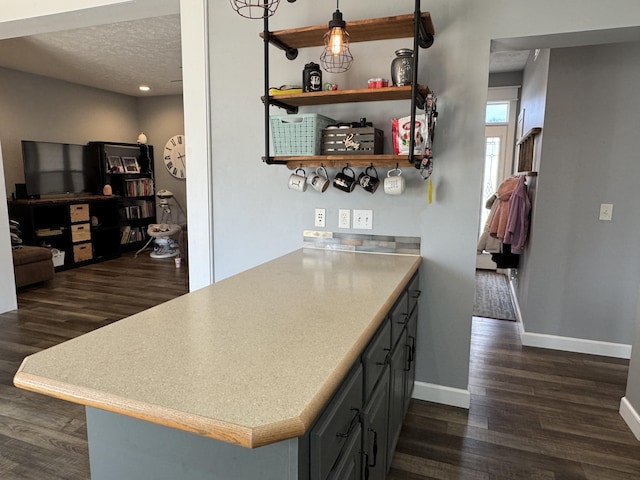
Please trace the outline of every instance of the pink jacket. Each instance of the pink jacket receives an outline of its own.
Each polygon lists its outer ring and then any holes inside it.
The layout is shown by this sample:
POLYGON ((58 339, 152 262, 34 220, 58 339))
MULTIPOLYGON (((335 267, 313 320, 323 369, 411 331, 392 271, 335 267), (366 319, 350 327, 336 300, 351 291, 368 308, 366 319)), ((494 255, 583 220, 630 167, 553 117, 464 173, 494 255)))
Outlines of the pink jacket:
POLYGON ((509 177, 500 184, 496 192, 497 201, 497 206, 495 212, 490 220, 489 229, 490 235, 497 238, 505 244, 504 240, 509 214, 509 201, 512 194, 518 183, 519 179, 516 177, 509 177))
POLYGON ((523 250, 528 238, 531 204, 529 199, 525 182, 525 176, 518 177, 518 182, 510 197, 508 217, 503 243, 511 244, 511 253, 518 254, 522 254, 523 250))

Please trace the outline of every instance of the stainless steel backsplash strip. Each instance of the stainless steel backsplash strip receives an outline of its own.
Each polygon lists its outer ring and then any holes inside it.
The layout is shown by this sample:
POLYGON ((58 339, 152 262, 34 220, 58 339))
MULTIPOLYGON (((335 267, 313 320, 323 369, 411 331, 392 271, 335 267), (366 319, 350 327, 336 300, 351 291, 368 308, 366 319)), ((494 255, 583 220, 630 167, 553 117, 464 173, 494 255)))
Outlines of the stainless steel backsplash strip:
POLYGON ((394 236, 373 235, 307 230, 303 232, 303 248, 309 248, 378 253, 420 255, 420 247, 421 241, 420 237, 394 236))

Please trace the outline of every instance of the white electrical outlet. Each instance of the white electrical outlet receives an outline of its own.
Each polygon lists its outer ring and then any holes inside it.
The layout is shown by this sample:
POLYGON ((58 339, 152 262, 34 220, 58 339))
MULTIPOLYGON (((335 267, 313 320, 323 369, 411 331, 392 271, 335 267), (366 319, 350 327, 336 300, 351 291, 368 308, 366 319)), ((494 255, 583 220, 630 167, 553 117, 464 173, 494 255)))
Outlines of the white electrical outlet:
POLYGON ((373 210, 353 210, 353 229, 363 229, 372 230, 373 210))
POLYGON ((324 208, 316 208, 315 211, 315 217, 314 225, 317 227, 325 227, 326 217, 326 212, 324 208))
POLYGON ((610 221, 612 220, 612 214, 613 204, 601 204, 600 207, 599 220, 610 221))
POLYGON ((351 213, 349 209, 339 209, 338 222, 338 228, 349 229, 351 226, 351 213))

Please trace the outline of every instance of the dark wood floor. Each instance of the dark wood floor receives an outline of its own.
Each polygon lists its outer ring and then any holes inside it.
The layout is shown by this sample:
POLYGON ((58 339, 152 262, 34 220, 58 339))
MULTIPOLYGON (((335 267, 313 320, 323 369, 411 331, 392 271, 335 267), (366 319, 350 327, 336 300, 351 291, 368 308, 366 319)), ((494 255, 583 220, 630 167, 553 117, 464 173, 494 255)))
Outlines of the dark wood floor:
POLYGON ((389 478, 414 480, 437 479, 476 480, 514 480, 525 479, 548 480, 640 480, 640 443, 632 434, 618 413, 621 398, 625 393, 628 361, 525 347, 520 344, 516 322, 474 318, 472 341, 470 375, 471 404, 469 411, 413 400, 403 428, 389 478))
POLYGON ((187 291, 187 268, 176 269, 173 259, 150 259, 148 252, 135 257, 131 253, 114 260, 56 273, 55 278, 47 284, 21 289, 18 295, 19 310, 0 315, 0 480, 89 480, 89 470, 84 407, 12 387, 12 378, 24 357, 183 294, 187 291))
MULTIPOLYGON (((620 399, 624 394, 627 371, 627 361, 523 347, 519 343, 516 323, 474 318, 470 376, 471 408, 466 410, 413 400, 403 430, 388 479, 422 480, 426 479, 487 480, 554 479, 623 480, 640 479, 640 443, 632 435, 618 413, 620 399)), ((135 258, 129 255, 116 260, 58 273, 49 285, 21 290, 19 294, 19 311, 0 315, 0 480, 85 480, 89 478, 84 407, 17 389, 12 386, 12 378, 23 357, 182 294, 187 290, 186 269, 175 269, 173 260, 151 260, 146 254, 135 258)))

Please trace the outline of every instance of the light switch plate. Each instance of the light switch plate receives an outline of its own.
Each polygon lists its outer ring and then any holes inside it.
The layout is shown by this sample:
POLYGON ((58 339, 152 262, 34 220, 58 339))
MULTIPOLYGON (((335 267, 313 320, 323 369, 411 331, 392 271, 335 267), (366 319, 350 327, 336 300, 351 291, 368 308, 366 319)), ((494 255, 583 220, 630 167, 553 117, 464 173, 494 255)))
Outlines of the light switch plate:
POLYGON ((357 210, 353 209, 353 229, 363 229, 372 230, 372 224, 373 210, 357 210))
POLYGON ((599 220, 610 221, 612 220, 612 214, 613 204, 601 204, 600 207, 599 220))

